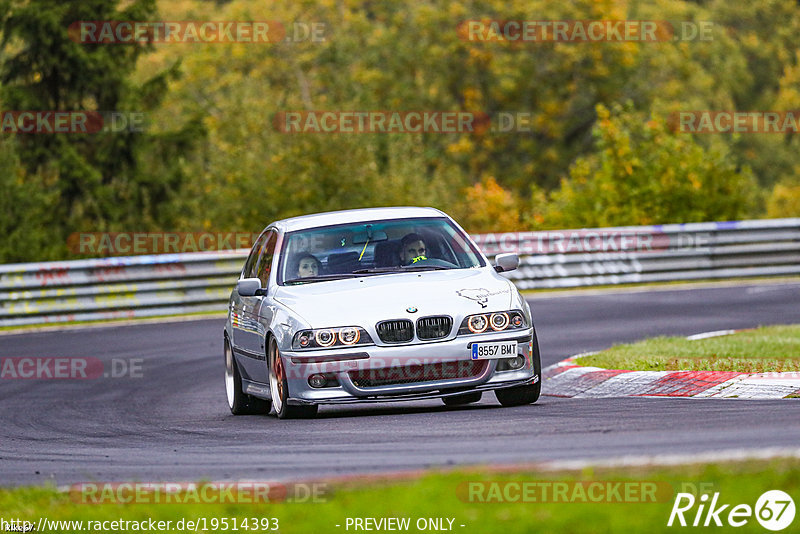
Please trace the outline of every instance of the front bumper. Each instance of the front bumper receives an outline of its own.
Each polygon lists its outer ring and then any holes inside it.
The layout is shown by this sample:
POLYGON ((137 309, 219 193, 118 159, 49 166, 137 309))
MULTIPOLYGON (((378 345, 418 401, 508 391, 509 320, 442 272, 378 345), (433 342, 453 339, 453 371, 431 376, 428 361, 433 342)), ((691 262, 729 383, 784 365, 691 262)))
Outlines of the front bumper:
POLYGON ((484 391, 533 384, 541 378, 534 373, 532 339, 533 329, 512 332, 457 337, 450 340, 402 345, 376 345, 346 349, 303 351, 287 351, 282 353, 289 389, 288 404, 338 404, 362 402, 379 402, 447 397, 475 391, 484 391), (521 369, 498 371, 498 360, 471 360, 469 348, 473 342, 487 342, 517 340, 517 355, 523 356, 525 363, 521 369), (393 376, 413 368, 407 377, 394 383, 373 384, 359 378, 368 373, 380 375, 383 370, 393 376), (315 388, 309 385, 308 378, 315 374, 324 374, 336 378, 338 386, 315 388), (456 371, 454 376, 432 376, 418 370, 432 368, 423 366, 432 366, 456 371), (468 368, 477 372, 465 372, 468 368))

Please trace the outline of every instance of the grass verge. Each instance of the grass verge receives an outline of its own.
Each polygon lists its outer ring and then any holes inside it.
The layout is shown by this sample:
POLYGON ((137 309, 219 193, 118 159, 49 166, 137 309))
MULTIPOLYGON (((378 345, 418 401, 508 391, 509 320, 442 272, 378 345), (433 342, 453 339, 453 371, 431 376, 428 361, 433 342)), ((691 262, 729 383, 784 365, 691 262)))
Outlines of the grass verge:
POLYGON ((730 371, 756 373, 765 372, 800 372, 800 324, 763 327, 730 335, 691 341, 681 337, 658 337, 631 344, 617 345, 605 351, 579 358, 576 362, 581 365, 615 369, 658 371, 690 370, 695 371, 730 371))
MULTIPOLYGON (((766 491, 780 489, 800 501, 800 459, 795 458, 684 466, 593 469, 555 472, 502 472, 486 470, 433 473, 417 478, 378 482, 355 481, 331 486, 326 502, 234 504, 86 504, 53 488, 32 487, 0 490, 0 519, 24 519, 37 525, 41 516, 48 520, 81 521, 85 533, 88 521, 141 520, 169 521, 206 519, 209 531, 225 531, 222 527, 211 529, 211 519, 236 518, 239 532, 265 531, 241 527, 241 520, 276 518, 282 533, 342 533, 356 530, 347 526, 347 518, 410 518, 409 532, 418 532, 417 521, 421 518, 444 518, 443 527, 453 518, 451 530, 460 533, 599 532, 666 532, 676 530, 666 526, 678 492, 712 495, 719 491, 719 503, 744 504, 754 507, 759 496, 766 491), (658 489, 653 492, 628 492, 628 488, 644 488, 646 483, 658 489), (516 489, 524 486, 506 483, 527 483, 528 494, 516 489), (588 491, 592 482, 600 489, 594 492, 588 491), (568 488, 562 493, 555 490, 559 486, 568 488), (620 483, 618 494, 612 487, 620 483)), ((740 532, 764 532, 754 516, 740 532)), ((80 532, 76 525, 62 530, 49 523, 48 532, 80 532)), ((698 509, 696 505, 685 516, 690 525, 698 509)))

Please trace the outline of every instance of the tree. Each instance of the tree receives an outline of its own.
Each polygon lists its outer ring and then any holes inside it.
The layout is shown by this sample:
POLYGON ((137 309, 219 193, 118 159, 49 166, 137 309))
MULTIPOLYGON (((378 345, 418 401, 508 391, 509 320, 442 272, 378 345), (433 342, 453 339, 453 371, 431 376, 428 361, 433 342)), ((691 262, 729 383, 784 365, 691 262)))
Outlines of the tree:
POLYGON ((521 227, 521 220, 522 206, 518 198, 510 192, 501 187, 493 177, 489 176, 473 186, 464 189, 464 202, 461 206, 461 211, 458 215, 460 223, 469 231, 473 233, 490 232, 505 232, 518 231, 521 227))
MULTIPOLYGON (((153 50, 149 44, 87 44, 70 39, 69 26, 76 21, 119 20, 145 21, 154 18, 155 0, 137 0, 125 3, 124 9, 117 10, 118 0, 6 0, 0 6, 4 55, 0 71, 2 86, 0 98, 6 109, 23 110, 117 112, 129 119, 132 114, 145 115, 159 105, 166 91, 168 80, 178 75, 177 64, 138 85, 131 80, 139 56, 153 50)), ((170 222, 172 210, 162 209, 172 201, 185 177, 183 162, 200 133, 196 121, 188 121, 181 128, 158 134, 128 129, 115 132, 18 135, 18 160, 29 175, 53 176, 58 178, 52 186, 57 192, 48 207, 53 224, 53 240, 65 243, 68 231, 121 229, 139 230, 170 222)))
POLYGON ((656 116, 649 119, 628 107, 614 105, 611 110, 599 104, 597 110, 599 120, 594 132, 597 144, 596 153, 577 159, 558 190, 552 193, 544 219, 550 227, 597 227, 640 224, 679 223, 718 220, 731 220, 752 215, 757 189, 754 178, 747 168, 737 169, 725 152, 717 149, 705 149, 696 143, 689 134, 671 132, 663 118, 656 116))
POLYGON ((775 218, 790 217, 800 217, 800 177, 800 168, 798 168, 794 179, 786 179, 776 184, 767 199, 767 217, 775 218))
POLYGON ((0 262, 20 262, 36 258, 56 257, 63 253, 64 243, 53 239, 50 223, 53 219, 50 213, 50 208, 56 200, 54 192, 55 177, 47 174, 30 174, 22 166, 17 155, 16 140, 12 137, 0 137, 0 205, 0 233, 3 237, 0 241, 0 262))

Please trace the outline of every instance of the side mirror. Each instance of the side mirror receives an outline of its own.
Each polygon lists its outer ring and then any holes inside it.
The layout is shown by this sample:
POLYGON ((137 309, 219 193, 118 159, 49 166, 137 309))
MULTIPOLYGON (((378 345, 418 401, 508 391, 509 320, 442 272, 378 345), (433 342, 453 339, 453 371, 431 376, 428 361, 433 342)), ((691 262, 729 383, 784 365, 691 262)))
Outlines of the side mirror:
POLYGON ((495 265, 494 267, 497 272, 505 272, 512 271, 517 269, 519 265, 519 256, 514 253, 503 253, 505 254, 500 254, 495 257, 495 265))
POLYGON ((256 296, 260 294, 261 287, 261 283, 260 279, 256 278, 246 278, 238 281, 236 285, 236 289, 237 293, 241 296, 246 297, 256 296))

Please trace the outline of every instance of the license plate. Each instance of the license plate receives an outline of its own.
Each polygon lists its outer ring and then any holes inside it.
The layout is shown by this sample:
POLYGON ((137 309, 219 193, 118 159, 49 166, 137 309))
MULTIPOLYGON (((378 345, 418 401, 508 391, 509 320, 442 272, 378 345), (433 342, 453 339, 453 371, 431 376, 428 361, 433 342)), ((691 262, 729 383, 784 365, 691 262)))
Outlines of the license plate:
POLYGON ((473 360, 484 359, 514 358, 517 354, 517 341, 504 341, 499 342, 473 343, 471 347, 471 356, 473 360))

